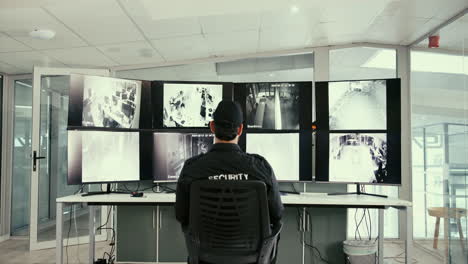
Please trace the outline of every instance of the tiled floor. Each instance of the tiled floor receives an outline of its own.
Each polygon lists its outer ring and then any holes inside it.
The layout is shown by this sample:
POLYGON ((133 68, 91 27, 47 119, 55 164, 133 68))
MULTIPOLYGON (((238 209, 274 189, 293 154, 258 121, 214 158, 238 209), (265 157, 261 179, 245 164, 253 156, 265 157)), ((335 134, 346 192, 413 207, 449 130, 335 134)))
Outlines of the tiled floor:
MULTIPOLYGON (((55 263, 55 249, 50 249, 34 251, 29 252, 29 241, 21 239, 22 240, 10 240, 0 243, 0 264, 51 264, 55 263)), ((83 264, 87 263, 88 255, 88 245, 82 245, 78 246, 68 246, 68 263, 66 257, 66 248, 64 248, 64 263, 75 264, 83 264)), ((110 248, 106 242, 98 242, 96 245, 96 256, 102 256, 104 252, 109 250, 110 248)))
MULTIPOLYGON (((20 240, 10 240, 0 243, 0 264, 50 264, 55 263, 55 249, 49 249, 29 252, 28 247, 28 240, 22 239, 20 240)), ((445 249, 440 249, 436 250, 432 249, 432 240, 419 241, 415 242, 413 264, 417 263, 424 264, 439 264, 446 263, 444 259, 445 249)), ((397 264, 404 263, 404 243, 397 241, 385 241, 385 255, 384 264, 397 264)), ((83 264, 87 263, 88 253, 88 245, 81 245, 79 246, 72 246, 68 247, 68 263, 66 257, 66 251, 64 248, 64 263, 75 264, 83 264)), ((96 244, 96 257, 102 256, 104 252, 111 249, 107 242, 100 242, 96 244)), ((462 264, 466 264, 463 258, 459 258, 451 263, 462 264)))

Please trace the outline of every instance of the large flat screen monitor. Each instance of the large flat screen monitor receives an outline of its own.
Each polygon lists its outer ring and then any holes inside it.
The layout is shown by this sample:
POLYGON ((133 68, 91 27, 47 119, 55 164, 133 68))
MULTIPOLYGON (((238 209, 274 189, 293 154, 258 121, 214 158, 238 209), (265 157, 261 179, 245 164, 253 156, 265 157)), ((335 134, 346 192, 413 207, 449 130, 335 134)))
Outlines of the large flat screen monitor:
POLYGON ((70 96, 68 125, 71 127, 86 127, 116 129, 129 129, 150 128, 152 117, 149 110, 151 102, 150 95, 150 87, 143 89, 141 81, 129 80, 105 77, 81 75, 72 74, 70 78, 70 96), (144 112, 142 116, 140 114, 142 110, 144 112))
POLYGON ((386 80, 369 80, 365 81, 330 82, 328 92, 329 114, 329 124, 330 130, 360 130, 364 129, 369 130, 378 129, 385 130, 387 127, 386 88, 386 80))
POLYGON ((163 83, 163 126, 168 128, 173 127, 207 127, 208 123, 212 120, 212 116, 218 104, 223 98, 223 84, 181 83, 163 83))
POLYGON ((140 181, 140 137, 138 132, 82 131, 68 131, 68 184, 97 183, 121 182, 140 181))
POLYGON ((278 181, 300 181, 299 172, 300 168, 299 167, 299 133, 257 133, 259 134, 248 133, 246 136, 246 152, 254 154, 258 154, 262 156, 268 161, 272 168, 278 181))
POLYGON ((330 137, 329 162, 329 182, 340 182, 379 183, 385 183, 387 176, 387 138, 385 133, 331 133, 330 137))
POLYGON ((249 128, 284 130, 298 130, 300 123, 299 105, 300 85, 296 83, 248 83, 244 85, 247 90, 245 110, 247 124, 249 128))
POLYGON ((177 181, 185 161, 190 158, 207 152, 214 142, 214 138, 212 134, 196 133, 197 134, 183 133, 153 133, 153 180, 157 182, 166 181, 177 181))

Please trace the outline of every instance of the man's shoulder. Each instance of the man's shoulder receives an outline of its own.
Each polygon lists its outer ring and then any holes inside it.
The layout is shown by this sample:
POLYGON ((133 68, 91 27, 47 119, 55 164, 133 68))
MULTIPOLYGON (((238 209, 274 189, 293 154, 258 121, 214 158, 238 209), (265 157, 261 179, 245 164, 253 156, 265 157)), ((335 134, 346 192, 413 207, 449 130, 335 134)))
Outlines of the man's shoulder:
POLYGON ((262 156, 258 154, 248 153, 245 154, 251 159, 252 163, 253 164, 258 168, 262 168, 267 170, 268 171, 272 170, 271 169, 271 166, 267 160, 262 156))
POLYGON ((190 158, 185 161, 185 166, 190 166, 192 165, 203 158, 205 155, 206 157, 206 153, 201 153, 203 154, 199 154, 190 158))
POLYGON ((248 153, 244 153, 254 161, 261 162, 266 162, 266 159, 262 156, 258 154, 248 153))

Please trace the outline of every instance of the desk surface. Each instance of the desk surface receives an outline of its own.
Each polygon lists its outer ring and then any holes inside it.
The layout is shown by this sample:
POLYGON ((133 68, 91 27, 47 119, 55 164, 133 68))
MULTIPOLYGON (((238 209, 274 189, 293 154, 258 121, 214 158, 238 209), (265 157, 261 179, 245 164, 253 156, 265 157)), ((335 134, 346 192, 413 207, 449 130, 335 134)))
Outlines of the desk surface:
MULTIPOLYGON (((402 208, 407 207, 411 207, 413 204, 409 201, 391 198, 384 198, 362 195, 342 195, 330 196, 325 193, 301 193, 300 195, 294 194, 289 194, 281 197, 284 205, 294 206, 298 206, 302 205, 307 206, 320 206, 331 207, 335 206, 340 207, 397 207, 402 208)), ((160 204, 171 204, 175 203, 175 193, 144 193, 144 197, 132 197, 128 194, 110 194, 90 196, 73 195, 59 198, 55 201, 59 203, 80 203, 103 204, 160 204)))

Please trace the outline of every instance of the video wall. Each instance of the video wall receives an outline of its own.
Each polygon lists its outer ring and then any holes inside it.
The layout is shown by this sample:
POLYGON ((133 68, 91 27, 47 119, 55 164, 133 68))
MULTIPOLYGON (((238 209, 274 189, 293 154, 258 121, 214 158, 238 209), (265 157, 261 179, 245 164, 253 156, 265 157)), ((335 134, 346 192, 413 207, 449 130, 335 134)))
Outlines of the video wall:
POLYGON ((316 82, 317 140, 317 157, 316 180, 328 182, 394 184, 401 184, 401 140, 400 79, 388 79, 386 80, 377 80, 322 82, 316 82))
POLYGON ((399 93, 400 87, 398 79, 345 82, 320 82, 316 84, 315 102, 313 102, 312 82, 234 83, 151 81, 140 81, 94 76, 72 75, 70 79, 70 100, 68 124, 69 133, 68 164, 68 183, 73 184, 152 180, 156 182, 177 181, 185 160, 208 151, 213 144, 214 138, 209 129, 208 125, 219 102, 224 99, 239 101, 244 113, 244 132, 239 141, 239 145, 244 151, 264 156, 270 163, 279 181, 311 181, 315 170, 317 181, 400 184, 400 169, 396 159, 399 155, 400 112, 399 93), (313 105, 316 105, 316 123, 312 119, 313 105), (317 124, 317 131, 312 131, 312 124, 317 124), (316 133, 316 143, 312 140, 316 133), (316 166, 312 166, 314 158, 316 166))

